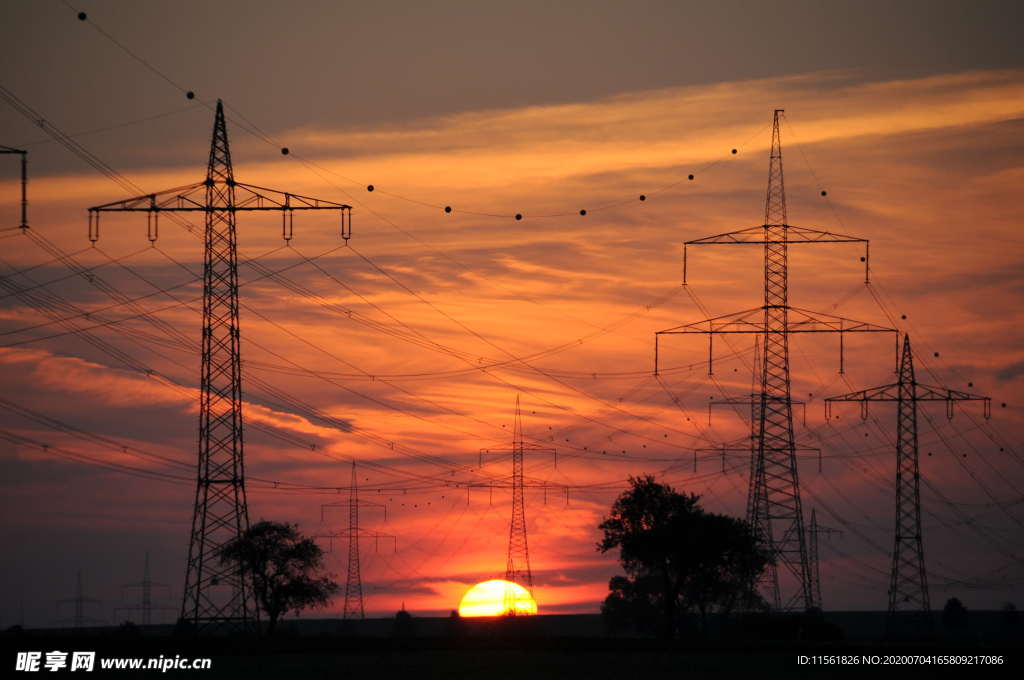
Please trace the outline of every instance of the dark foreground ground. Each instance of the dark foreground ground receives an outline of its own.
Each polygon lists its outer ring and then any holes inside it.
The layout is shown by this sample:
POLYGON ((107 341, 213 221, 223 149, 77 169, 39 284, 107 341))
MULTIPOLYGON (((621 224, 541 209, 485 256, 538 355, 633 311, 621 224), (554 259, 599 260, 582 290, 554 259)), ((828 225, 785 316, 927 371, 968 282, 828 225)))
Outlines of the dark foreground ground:
POLYGON ((740 625, 711 621, 706 636, 693 632, 671 643, 622 632, 612 634, 598 616, 545 616, 498 620, 458 620, 438 618, 373 619, 357 622, 318 620, 291 622, 270 639, 240 636, 200 637, 175 635, 171 626, 95 628, 78 631, 9 631, 1 635, 0 677, 69 677, 284 678, 367 678, 469 678, 485 680, 551 678, 694 678, 743 673, 766 677, 831 677, 885 673, 885 677, 910 674, 916 677, 1020 677, 1024 670, 1024 626, 1001 619, 998 613, 972 612, 969 627, 949 632, 937 621, 930 639, 883 640, 876 623, 884 627, 884 617, 876 613, 829 614, 824 620, 793 617, 760 619, 740 625), (101 670, 102 660, 118 658, 155 659, 163 665, 209 657, 211 669, 101 670), (48 652, 72 652, 96 651, 95 671, 44 668, 48 652), (18 653, 40 652, 39 671, 17 670, 18 653))

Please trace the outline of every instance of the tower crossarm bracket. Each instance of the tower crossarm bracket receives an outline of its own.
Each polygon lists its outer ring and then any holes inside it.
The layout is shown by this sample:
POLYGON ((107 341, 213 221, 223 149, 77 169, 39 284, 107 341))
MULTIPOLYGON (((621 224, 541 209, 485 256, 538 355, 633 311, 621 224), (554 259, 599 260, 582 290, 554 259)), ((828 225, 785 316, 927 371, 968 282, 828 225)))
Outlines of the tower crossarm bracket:
MULTIPOLYGON (((708 334, 708 369, 709 375, 713 374, 713 336, 719 334, 755 334, 762 335, 769 331, 766 320, 768 308, 762 306, 670 328, 655 332, 655 375, 659 375, 659 340, 661 335, 708 334)), ((840 358, 839 371, 841 375, 844 371, 844 336, 848 333, 898 333, 896 329, 824 313, 786 306, 789 317, 786 333, 838 333, 840 337, 840 358)))
MULTIPOLYGON (((913 400, 919 401, 945 402, 947 418, 953 419, 954 403, 964 401, 982 401, 985 419, 991 419, 991 397, 940 387, 932 386, 914 382, 913 400)), ((868 406, 870 402, 900 402, 900 387, 899 383, 886 385, 829 397, 824 400, 825 416, 827 421, 831 419, 831 408, 833 403, 842 402, 859 402, 861 406, 861 419, 866 420, 868 416, 868 406)))
POLYGON ((525 454, 551 454, 553 457, 553 465, 557 469, 558 460, 557 457, 557 449, 536 445, 528 444, 521 442, 516 442, 516 448, 504 449, 506 448, 481 448, 479 451, 478 467, 483 467, 483 461, 485 456, 490 455, 514 455, 517 450, 521 450, 525 454))
POLYGON ((804 227, 782 225, 784 232, 784 238, 767 238, 768 225, 761 225, 683 242, 683 285, 687 285, 687 254, 689 246, 714 245, 788 245, 834 243, 864 243, 865 283, 869 282, 869 240, 857 237, 804 227))
POLYGON ((359 540, 372 539, 375 544, 375 550, 379 549, 379 542, 382 540, 391 540, 393 544, 393 552, 397 552, 397 537, 395 536, 357 527, 353 529, 345 529, 326 534, 320 534, 313 537, 316 538, 329 539, 329 551, 333 551, 333 539, 359 540))
POLYGON ((262 212, 277 211, 282 213, 282 237, 287 241, 291 241, 293 212, 297 210, 336 210, 340 212, 341 220, 340 234, 347 241, 351 236, 351 206, 327 200, 229 180, 234 189, 234 199, 230 204, 207 206, 207 190, 213 179, 112 202, 88 208, 89 220, 89 240, 94 243, 99 239, 99 220, 101 212, 146 212, 151 214, 150 231, 150 241, 156 241, 155 219, 160 213, 199 212, 204 213, 214 210, 262 212))
MULTIPOLYGON (((321 504, 321 523, 326 519, 326 510, 334 508, 339 508, 350 509, 352 505, 352 501, 342 501, 340 502, 321 504)), ((387 522, 387 504, 368 501, 360 499, 354 502, 361 508, 368 507, 383 508, 384 518, 384 522, 387 522)))
MULTIPOLYGON (((740 440, 733 445, 728 444, 717 447, 711 447, 697 448, 693 450, 693 471, 696 472, 698 454, 710 453, 719 454, 721 458, 722 473, 727 473, 726 459, 726 455, 747 456, 751 454, 751 445, 740 446, 740 440)), ((794 453, 808 453, 815 454, 818 460, 818 471, 821 472, 822 468, 822 452, 820 448, 816 447, 807 447, 797 445, 792 448, 794 453)))

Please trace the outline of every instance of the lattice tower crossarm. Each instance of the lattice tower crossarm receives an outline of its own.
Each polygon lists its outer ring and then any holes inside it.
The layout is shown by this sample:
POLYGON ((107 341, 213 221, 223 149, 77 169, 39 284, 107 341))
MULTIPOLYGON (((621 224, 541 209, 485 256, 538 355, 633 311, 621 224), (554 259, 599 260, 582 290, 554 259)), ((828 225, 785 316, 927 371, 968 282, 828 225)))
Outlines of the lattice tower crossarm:
POLYGON ((992 414, 990 397, 922 384, 916 381, 913 356, 909 335, 905 335, 896 383, 825 398, 826 419, 831 420, 831 404, 838 402, 861 402, 861 417, 866 419, 870 402, 893 402, 897 404, 897 416, 894 543, 888 595, 888 619, 891 630, 898 612, 918 613, 915 625, 927 631, 931 626, 930 601, 923 548, 920 497, 920 474, 917 419, 918 402, 943 401, 947 406, 947 416, 951 417, 954 403, 964 401, 983 401, 986 419, 992 414))
POLYGON ((148 239, 155 242, 159 235, 158 227, 160 214, 200 212, 204 215, 203 319, 202 324, 197 482, 181 612, 181 617, 198 632, 208 627, 252 628, 259 619, 249 578, 237 564, 221 563, 220 552, 230 542, 240 537, 249 526, 245 481, 238 289, 236 214, 243 211, 281 211, 284 239, 291 239, 293 210, 336 210, 342 214, 342 237, 350 237, 350 206, 235 182, 223 105, 219 100, 216 109, 206 176, 203 182, 89 208, 89 240, 95 243, 99 237, 100 215, 104 212, 146 212, 148 216, 148 239))

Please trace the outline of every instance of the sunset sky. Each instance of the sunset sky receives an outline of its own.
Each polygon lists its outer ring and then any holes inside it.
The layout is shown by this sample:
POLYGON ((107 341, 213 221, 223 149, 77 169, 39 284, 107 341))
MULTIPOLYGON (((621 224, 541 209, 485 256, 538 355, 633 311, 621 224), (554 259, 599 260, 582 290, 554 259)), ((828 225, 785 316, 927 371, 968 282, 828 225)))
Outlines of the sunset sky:
MULTIPOLYGON (((773 108, 786 109, 781 130, 790 223, 871 239, 871 287, 866 286, 858 245, 797 246, 790 250, 790 299, 798 307, 898 328, 912 336, 919 381, 992 396, 993 419, 984 421, 980 404, 965 404, 947 421, 944 404, 925 405, 919 418, 924 539, 933 609, 956 595, 972 610, 1024 602, 1024 410, 1024 274, 1021 197, 1024 173, 1024 53, 1017 44, 1022 9, 1015 2, 514 2, 44 2, 0 4, 0 85, 142 190, 132 193, 95 170, 0 100, 0 144, 29 150, 31 237, 19 232, 18 158, 0 155, 0 484, 0 624, 53 625, 69 615, 77 570, 100 605, 86 611, 104 622, 138 595, 119 586, 140 580, 146 550, 171 622, 179 612, 195 483, 202 251, 196 237, 165 219, 151 248, 143 214, 105 215, 95 249, 86 238, 86 207, 203 180, 216 99, 224 99, 237 180, 353 205, 353 238, 345 247, 334 214, 297 214, 293 243, 283 247, 278 217, 238 217, 249 517, 295 522, 309 535, 339 530, 347 516, 320 506, 347 500, 351 460, 357 461, 361 496, 388 509, 365 508, 362 525, 398 539, 361 545, 367 614, 447 614, 472 584, 503 576, 511 506, 509 456, 478 451, 509 448, 517 394, 527 441, 558 451, 526 455, 526 511, 536 598, 541 613, 596 613, 618 564, 596 550, 599 523, 630 475, 651 474, 680 490, 700 494, 709 511, 744 515, 749 456, 695 451, 740 441, 750 432, 742 414, 707 402, 751 392, 752 337, 715 341, 714 376, 708 376, 706 339, 661 338, 661 376, 653 376, 655 331, 761 305, 762 254, 757 246, 690 250, 687 288, 681 286, 681 242, 762 223, 773 108), (340 488, 340 492, 288 489, 294 485, 340 488)), ((825 608, 884 609, 894 516, 895 408, 880 404, 863 423, 856 405, 835 406, 839 419, 825 425, 822 398, 894 381, 894 341, 888 334, 847 337, 844 376, 833 336, 794 336, 790 348, 800 443, 823 451, 800 456, 804 513, 843 533, 820 541, 825 608)), ((335 541, 329 568, 344 580, 345 541, 335 541)))

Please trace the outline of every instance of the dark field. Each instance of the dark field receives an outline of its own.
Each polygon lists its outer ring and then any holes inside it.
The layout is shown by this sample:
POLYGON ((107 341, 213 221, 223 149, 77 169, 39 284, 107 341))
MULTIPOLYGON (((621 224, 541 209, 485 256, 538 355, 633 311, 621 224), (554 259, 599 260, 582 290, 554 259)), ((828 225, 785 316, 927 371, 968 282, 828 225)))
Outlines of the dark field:
MULTIPOLYGON (((952 634, 936 619, 935 634, 930 640, 881 641, 884 614, 874 612, 838 612, 812 623, 798 617, 781 617, 725 627, 711 620, 707 637, 693 633, 671 643, 632 635, 610 634, 599 616, 544 616, 498 620, 454 620, 446 618, 413 618, 410 624, 396 626, 395 619, 368 619, 357 623, 328 620, 291 621, 272 640, 237 637, 188 638, 174 635, 171 626, 98 628, 75 631, 7 631, 2 638, 4 665, 13 670, 18 651, 97 651, 97 668, 89 676, 127 677, 294 678, 533 678, 636 678, 707 677, 727 673, 757 674, 766 677, 830 677, 838 675, 897 672, 922 677, 939 676, 982 677, 1020 673, 1018 660, 1023 641, 1021 624, 1006 621, 998 612, 971 612, 970 628, 952 634), (98 665, 102 658, 123 657, 173 659, 177 654, 184 658, 210 657, 211 670, 121 670, 103 672, 98 665), (962 655, 958 664, 933 662, 887 669, 864 662, 872 655, 924 657, 962 655), (829 657, 834 663, 812 666, 814 657, 829 657), (993 656, 1002 658, 1001 665, 979 663, 993 656), (802 655, 811 658, 802 666, 796 660, 802 655)), ((39 671, 49 677, 71 673, 66 668, 56 672, 39 671)))

